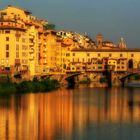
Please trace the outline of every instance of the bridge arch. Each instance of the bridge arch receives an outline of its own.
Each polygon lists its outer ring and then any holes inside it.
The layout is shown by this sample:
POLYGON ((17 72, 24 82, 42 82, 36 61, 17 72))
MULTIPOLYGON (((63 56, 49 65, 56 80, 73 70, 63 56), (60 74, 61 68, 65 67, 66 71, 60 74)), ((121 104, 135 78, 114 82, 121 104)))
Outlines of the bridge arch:
POLYGON ((130 76, 140 74, 140 70, 136 70, 138 71, 133 71, 126 73, 127 74, 122 77, 118 79, 121 81, 123 87, 127 78, 128 79, 130 76))

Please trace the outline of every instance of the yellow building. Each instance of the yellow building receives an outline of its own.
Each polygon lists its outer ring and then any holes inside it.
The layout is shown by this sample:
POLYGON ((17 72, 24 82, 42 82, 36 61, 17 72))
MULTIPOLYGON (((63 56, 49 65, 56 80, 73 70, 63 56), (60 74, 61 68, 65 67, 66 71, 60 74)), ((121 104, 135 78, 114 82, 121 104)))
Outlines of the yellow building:
POLYGON ((126 47, 125 42, 122 37, 118 45, 116 45, 110 41, 104 40, 102 34, 98 34, 96 37, 96 41, 91 40, 88 36, 79 34, 74 32, 70 32, 50 30, 45 30, 44 27, 48 22, 44 20, 40 20, 34 16, 31 15, 31 12, 20 8, 8 5, 10 6, 0 11, 0 48, 0 74, 5 73, 14 75, 20 73, 27 77, 29 76, 32 77, 36 75, 42 75, 51 72, 56 72, 60 73, 81 71, 94 72, 102 72, 109 68, 114 70, 116 72, 125 72, 130 68, 136 69, 140 68, 140 49, 130 49, 126 47))
POLYGON ((39 51, 40 32, 43 31, 43 25, 45 21, 39 20, 34 16, 32 16, 30 12, 26 10, 17 7, 11 6, 9 5, 8 7, 0 11, 0 37, 1 41, 0 58, 0 63, 1 73, 3 73, 7 70, 8 70, 14 74, 19 73, 27 73, 31 75, 29 76, 33 76, 40 71, 39 63, 39 59, 40 49, 39 51))
POLYGON ((91 71, 95 72, 104 71, 106 70, 106 66, 110 66, 110 68, 117 72, 124 72, 131 68, 129 64, 130 64, 131 60, 133 64, 133 69, 139 69, 140 67, 140 59, 139 57, 140 53, 140 49, 122 49, 116 48, 115 50, 109 49, 73 49, 70 53, 68 57, 69 57, 68 59, 70 60, 70 64, 69 64, 71 67, 68 66, 67 70, 70 71, 79 71, 80 68, 80 71, 91 71))

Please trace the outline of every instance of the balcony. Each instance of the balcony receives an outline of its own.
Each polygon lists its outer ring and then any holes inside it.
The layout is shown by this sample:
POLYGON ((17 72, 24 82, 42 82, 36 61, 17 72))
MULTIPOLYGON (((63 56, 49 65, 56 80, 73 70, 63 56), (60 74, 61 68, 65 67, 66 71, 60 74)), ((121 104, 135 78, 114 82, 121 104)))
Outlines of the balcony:
POLYGON ((17 38, 21 37, 21 34, 17 33, 16 32, 15 37, 19 37, 17 38))
POLYGON ((32 47, 29 51, 30 54, 33 54, 34 53, 34 49, 32 47))
POLYGON ((0 29, 8 29, 21 30, 25 31, 27 29, 22 25, 0 25, 0 29))
POLYGON ((29 60, 34 60, 34 54, 33 53, 29 55, 29 60))
POLYGON ((34 39, 34 36, 29 35, 29 39, 34 39))
POLYGON ((34 60, 34 57, 29 57, 29 60, 32 61, 34 60))
POLYGON ((20 59, 15 59, 15 65, 20 65, 20 59))
POLYGON ((34 42, 29 41, 29 46, 32 46, 30 47, 34 46, 34 42))

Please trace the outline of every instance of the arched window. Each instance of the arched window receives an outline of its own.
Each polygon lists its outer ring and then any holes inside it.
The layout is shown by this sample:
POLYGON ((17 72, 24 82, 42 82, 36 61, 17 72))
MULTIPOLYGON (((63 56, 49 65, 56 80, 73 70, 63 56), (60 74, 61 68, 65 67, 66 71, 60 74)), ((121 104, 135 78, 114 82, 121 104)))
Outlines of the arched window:
POLYGON ((133 69, 133 59, 130 59, 128 62, 128 67, 129 69, 133 69))

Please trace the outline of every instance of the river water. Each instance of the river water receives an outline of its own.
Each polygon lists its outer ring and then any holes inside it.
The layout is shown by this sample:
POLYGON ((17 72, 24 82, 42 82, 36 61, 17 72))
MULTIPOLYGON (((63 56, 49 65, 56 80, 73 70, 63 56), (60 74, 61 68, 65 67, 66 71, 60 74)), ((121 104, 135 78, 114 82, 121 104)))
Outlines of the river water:
POLYGON ((140 140, 140 88, 110 88, 112 89, 104 88, 77 88, 72 90, 63 89, 43 94, 41 93, 37 94, 11 95, 10 97, 0 96, 0 140, 140 140))

